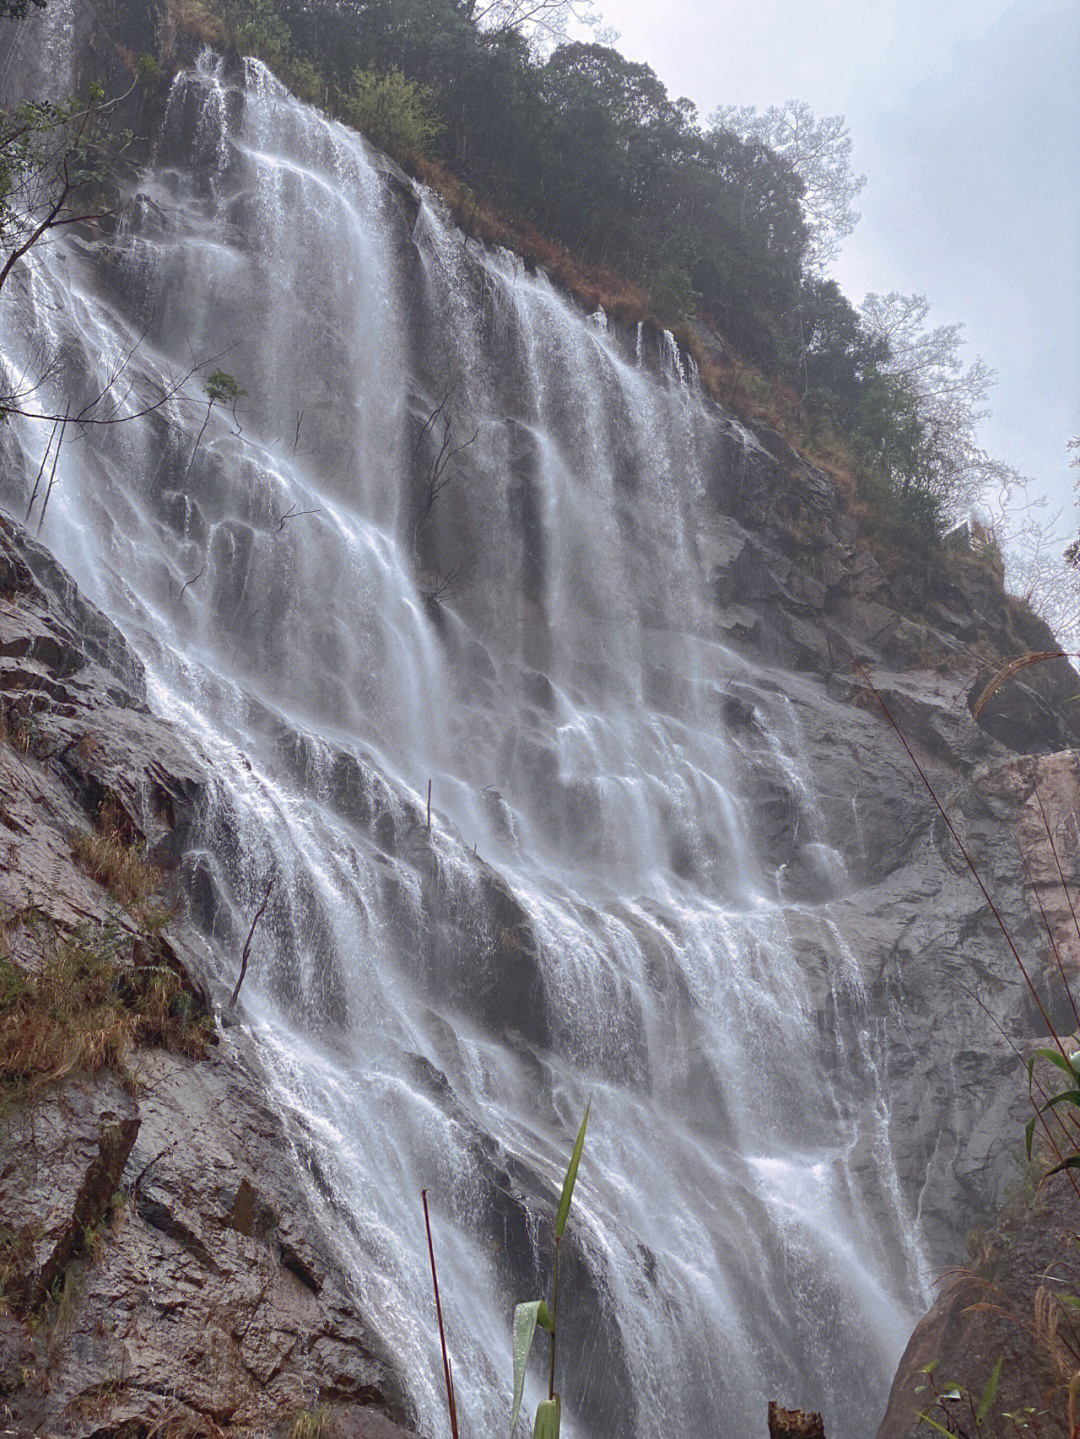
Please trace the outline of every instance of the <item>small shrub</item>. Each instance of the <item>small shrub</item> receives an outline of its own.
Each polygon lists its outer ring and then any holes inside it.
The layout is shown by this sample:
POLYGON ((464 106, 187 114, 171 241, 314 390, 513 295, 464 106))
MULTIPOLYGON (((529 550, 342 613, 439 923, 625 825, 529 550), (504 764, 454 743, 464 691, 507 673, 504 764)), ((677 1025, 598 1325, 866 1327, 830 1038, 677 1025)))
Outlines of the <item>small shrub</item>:
POLYGON ((657 316, 663 322, 674 325, 685 325, 693 319, 701 297, 694 291, 690 276, 683 267, 670 263, 661 270, 654 281, 650 291, 650 297, 657 316))
POLYGON ((146 51, 138 55, 134 64, 135 72, 138 78, 145 83, 161 81, 165 78, 165 72, 155 56, 146 51))
POLYGON ((414 152, 423 152, 445 127, 436 112, 436 95, 432 88, 410 80, 395 66, 383 74, 371 68, 354 70, 351 87, 345 98, 345 109, 351 121, 378 146, 399 157, 414 152))
POLYGON ((209 401, 234 405, 247 394, 233 375, 218 368, 211 373, 206 382, 205 391, 209 401))

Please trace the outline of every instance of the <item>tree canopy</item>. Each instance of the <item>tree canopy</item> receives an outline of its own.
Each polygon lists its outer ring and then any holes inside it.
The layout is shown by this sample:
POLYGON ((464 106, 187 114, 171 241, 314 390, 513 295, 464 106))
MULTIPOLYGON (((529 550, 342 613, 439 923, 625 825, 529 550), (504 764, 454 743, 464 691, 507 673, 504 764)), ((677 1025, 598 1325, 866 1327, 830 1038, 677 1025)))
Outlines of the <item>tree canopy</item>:
MULTIPOLYGON (((329 106, 401 160, 433 162, 467 194, 557 245, 581 264, 635 285, 659 323, 676 327, 697 320, 720 336, 722 347, 792 391, 804 427, 839 433, 861 471, 905 523, 931 534, 988 482, 1007 487, 1015 477, 980 450, 975 433, 993 375, 980 359, 964 366, 959 326, 927 327, 929 305, 923 296, 872 295, 856 310, 825 269, 858 218, 852 206, 866 179, 851 171, 851 140, 841 116, 818 117, 799 100, 763 111, 721 105, 704 124, 690 100, 671 96, 649 65, 629 60, 606 42, 590 0, 198 0, 239 49, 262 55, 303 92, 329 106)), ((42 211, 57 225, 76 215, 85 187, 61 144, 59 181, 46 144, 72 130, 77 110, 35 135, 9 115, 5 156, 9 203, 0 223, 7 231, 42 211), (56 209, 18 201, 33 184, 43 185, 56 209)), ((47 0, 0 0, 0 16, 19 17, 47 0)))

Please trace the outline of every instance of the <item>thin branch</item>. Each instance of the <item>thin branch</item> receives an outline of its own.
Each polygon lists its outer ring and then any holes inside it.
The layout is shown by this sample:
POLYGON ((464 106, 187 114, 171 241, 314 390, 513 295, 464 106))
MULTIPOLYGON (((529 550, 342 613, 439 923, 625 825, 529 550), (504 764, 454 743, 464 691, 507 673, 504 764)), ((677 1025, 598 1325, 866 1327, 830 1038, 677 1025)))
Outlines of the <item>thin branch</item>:
POLYGON ((421 1191, 433 1284, 439 1334, 443 1363, 449 1415, 453 1439, 459 1439, 456 1405, 451 1366, 448 1353, 443 1319, 426 1189, 421 1191))
POLYGON ((177 610, 178 612, 186 590, 200 579, 205 573, 207 566, 205 562, 200 571, 183 585, 177 600, 177 610))
POLYGON ((42 457, 25 514, 23 524, 27 524, 39 491, 41 481, 49 456, 52 444, 61 421, 55 421, 42 457))
POLYGON ((43 526, 48 502, 54 487, 56 470, 67 424, 66 414, 61 426, 54 453, 52 466, 48 485, 43 500, 36 533, 40 534, 43 526))
POLYGON ((256 928, 268 905, 275 885, 275 878, 271 877, 268 882, 263 900, 255 914, 242 951, 239 976, 228 1006, 230 1011, 234 1009, 247 971, 250 949, 256 928))
POLYGON ((279 533, 283 531, 285 524, 289 519, 318 514, 322 513, 321 508, 315 508, 304 510, 300 510, 296 508, 295 501, 290 507, 280 518, 275 529, 279 533))

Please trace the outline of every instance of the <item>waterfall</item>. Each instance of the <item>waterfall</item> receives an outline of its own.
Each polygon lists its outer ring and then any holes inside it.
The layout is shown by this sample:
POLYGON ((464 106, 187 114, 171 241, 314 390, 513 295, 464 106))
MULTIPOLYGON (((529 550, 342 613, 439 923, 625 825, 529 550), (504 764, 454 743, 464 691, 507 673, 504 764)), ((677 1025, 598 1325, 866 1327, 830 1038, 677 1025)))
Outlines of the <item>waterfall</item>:
MULTIPOLYGON (((702 396, 675 346, 582 314, 544 277, 458 233, 434 196, 407 183, 355 134, 297 101, 257 61, 230 68, 209 52, 174 81, 161 130, 112 240, 65 239, 32 253, 0 314, 0 353, 9 374, 40 382, 27 403, 45 413, 108 391, 130 416, 197 358, 204 370, 150 414, 68 435, 40 536, 128 637, 146 665, 151 706, 180 726, 211 763, 210 803, 185 869, 194 915, 214 937, 224 986, 266 884, 276 881, 244 986, 245 1018, 307 1143, 297 1155, 357 1280, 362 1310, 400 1361, 425 1435, 446 1436, 419 1193, 430 1193, 463 1433, 497 1435, 508 1421, 513 1303, 540 1296, 547 1258, 536 1243, 588 1098, 593 1106, 563 1273, 561 1384, 570 1439, 761 1434, 769 1397, 823 1409, 831 1439, 864 1436, 925 1296, 925 1260, 892 1155, 878 1024, 831 906, 851 884, 850 857, 824 817, 805 743, 804 713, 821 686, 735 652, 716 620, 710 554, 725 487, 756 441, 702 396), (209 369, 225 369, 247 393, 233 407, 201 398, 209 369), (761 818, 769 804, 784 811, 779 845, 761 818), (752 724, 730 719, 734 698, 754 708, 752 724)), ((51 427, 25 418, 6 434, 2 503, 21 520, 51 427)))

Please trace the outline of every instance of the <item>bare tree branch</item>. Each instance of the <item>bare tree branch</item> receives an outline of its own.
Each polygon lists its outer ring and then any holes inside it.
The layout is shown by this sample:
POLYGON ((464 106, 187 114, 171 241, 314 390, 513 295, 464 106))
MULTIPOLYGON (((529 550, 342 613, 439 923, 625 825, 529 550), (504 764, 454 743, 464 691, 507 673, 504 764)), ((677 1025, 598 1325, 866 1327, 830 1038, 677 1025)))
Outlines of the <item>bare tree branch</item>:
POLYGON ((275 880, 272 876, 267 884, 264 897, 255 914, 242 951, 239 976, 229 1003, 229 1010, 232 1011, 235 1007, 247 970, 250 949, 256 928, 268 905, 275 885, 275 880))
POLYGON ((186 590, 200 579, 205 573, 207 566, 205 562, 198 573, 185 582, 179 594, 177 602, 177 610, 178 612, 186 590))
POLYGON ((280 517, 275 530, 279 533, 283 531, 285 524, 289 519, 322 513, 321 508, 314 508, 305 510, 301 510, 297 508, 295 503, 280 517))

